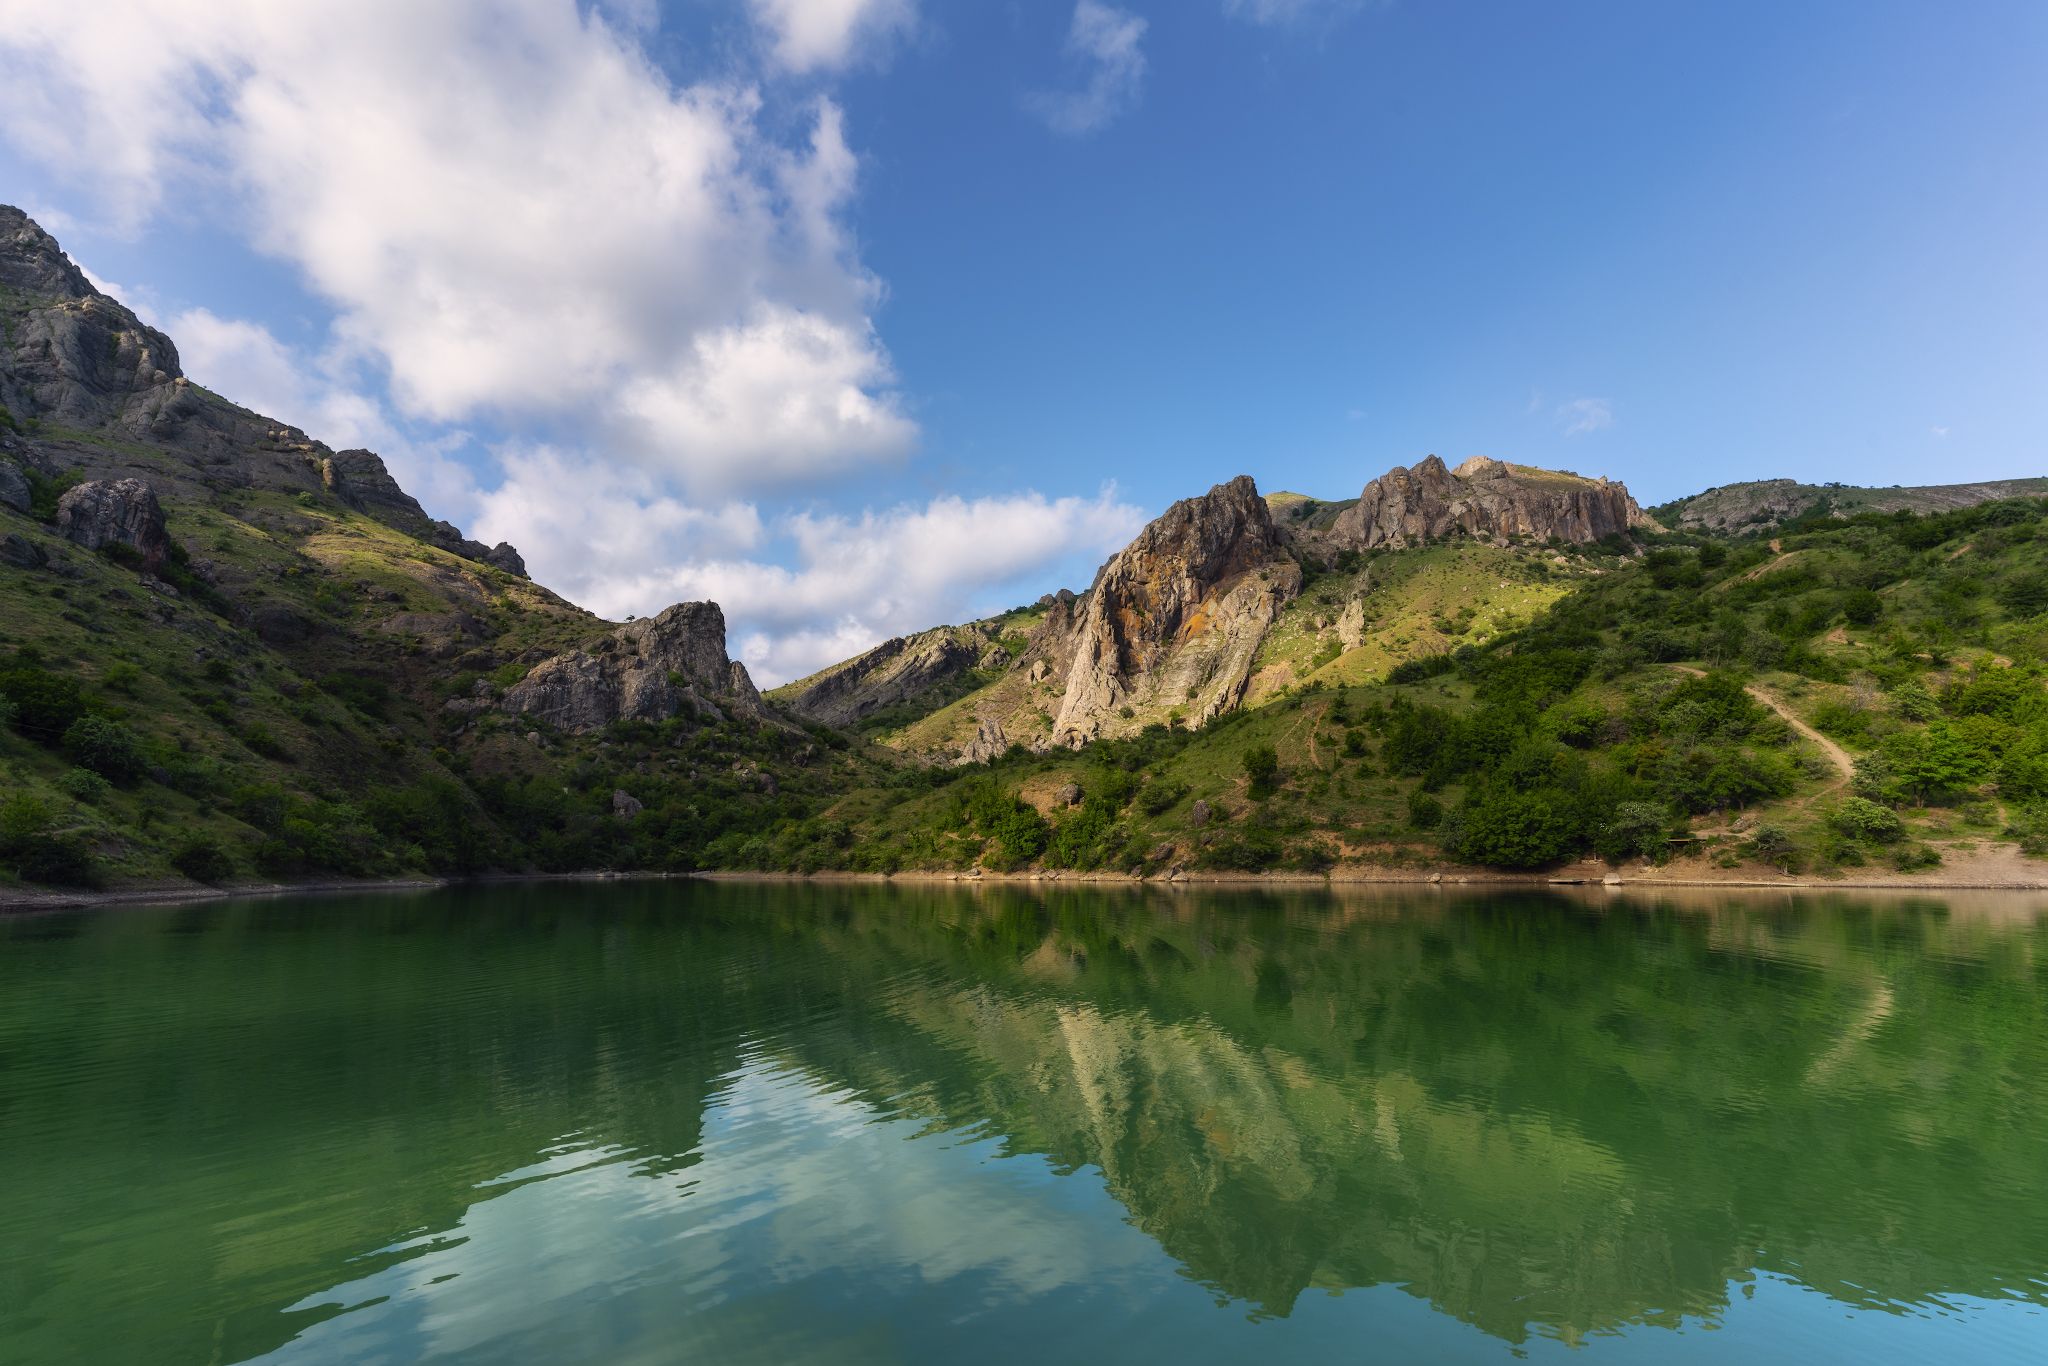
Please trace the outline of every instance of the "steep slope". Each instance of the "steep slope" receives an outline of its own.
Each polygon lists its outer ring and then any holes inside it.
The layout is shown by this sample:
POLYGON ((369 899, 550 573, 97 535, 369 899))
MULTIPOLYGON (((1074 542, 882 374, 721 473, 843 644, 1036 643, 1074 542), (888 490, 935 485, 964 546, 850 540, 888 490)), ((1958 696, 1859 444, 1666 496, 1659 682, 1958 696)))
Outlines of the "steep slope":
POLYGON ((1814 513, 1844 518, 1860 512, 1911 512, 1924 515, 1998 500, 2048 494, 2048 477, 1929 486, 1860 487, 1837 484, 1803 484, 1787 478, 1725 485, 1682 498, 1657 509, 1658 518, 1676 529, 1736 533, 1763 531, 1814 513))
POLYGON ((181 375, 175 343, 94 288, 48 236, 16 210, 0 208, 0 656, 0 873, 48 882, 368 876, 492 868, 687 867, 804 817, 824 783, 825 760, 815 739, 774 719, 727 650, 716 604, 685 604, 623 627, 602 621, 529 581, 512 546, 485 547, 429 516, 370 451, 339 451, 210 393, 181 375))

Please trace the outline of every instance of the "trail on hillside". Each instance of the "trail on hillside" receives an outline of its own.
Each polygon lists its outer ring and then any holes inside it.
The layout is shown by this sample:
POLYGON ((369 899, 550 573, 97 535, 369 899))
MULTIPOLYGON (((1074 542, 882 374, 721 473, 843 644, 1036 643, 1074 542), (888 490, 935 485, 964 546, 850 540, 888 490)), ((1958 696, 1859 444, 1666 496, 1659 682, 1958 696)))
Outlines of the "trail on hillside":
MULTIPOLYGON (((1851 782, 1855 771, 1854 759, 1837 743, 1800 718, 1782 699, 1759 684, 1745 684, 1745 693, 1780 717, 1796 732, 1817 746, 1836 769, 1839 776, 1834 782, 1803 799, 1802 805, 1839 790, 1851 782)), ((1704 671, 1688 665, 1672 665, 1679 671, 1696 677, 1704 675, 1704 671)))

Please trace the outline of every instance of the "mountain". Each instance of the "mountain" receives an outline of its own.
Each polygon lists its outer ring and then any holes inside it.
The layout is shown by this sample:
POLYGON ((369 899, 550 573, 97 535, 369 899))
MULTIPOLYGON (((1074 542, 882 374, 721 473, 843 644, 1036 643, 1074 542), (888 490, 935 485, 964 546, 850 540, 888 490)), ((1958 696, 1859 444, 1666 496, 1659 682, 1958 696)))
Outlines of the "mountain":
POLYGON ((429 515, 371 451, 338 450, 210 392, 183 375, 174 342, 93 286, 49 236, 16 209, 0 207, 0 678, 0 866, 37 881, 206 881, 693 864, 721 837, 736 845, 813 809, 831 747, 773 713, 726 650, 724 618, 716 604, 680 604, 641 622, 606 623, 532 582, 513 546, 485 546, 429 515))
POLYGON ((977 622, 894 641, 772 695, 797 714, 828 725, 860 719, 883 742, 935 762, 980 762, 1015 745, 1040 751, 1135 733, 1154 723, 1196 726, 1319 674, 1361 678, 1523 615, 1553 595, 1544 588, 1572 563, 1560 550, 1611 541, 1656 528, 1620 484, 1475 457, 1452 472, 1434 455, 1368 482, 1360 499, 1327 504, 1294 493, 1263 497, 1247 475, 1175 504, 1101 567, 1087 592, 1039 603, 1040 615, 1014 614, 1002 629, 1019 636, 1015 649, 993 650, 996 626, 977 622), (1459 550, 1397 566, 1361 567, 1364 554, 1454 545, 1459 550), (1456 594, 1415 618, 1417 602, 1453 582, 1456 594))
POLYGON ((682 602, 644 619, 607 623, 531 582, 514 547, 481 545, 422 509, 372 451, 336 450, 190 382, 169 339, 100 291, 18 210, 0 211, 0 902, 22 884, 172 887, 483 872, 986 869, 1144 874, 1511 869, 1574 876, 1923 876, 1946 859, 1958 878, 2044 882, 2025 859, 2048 852, 2048 497, 2048 480, 1914 490, 1849 490, 1782 483, 1710 492, 1646 515, 1619 483, 1477 457, 1452 470, 1434 456, 1366 481, 1356 500, 1262 493, 1246 475, 1174 504, 1101 567, 1086 590, 892 641, 763 697, 728 651, 720 606, 682 602))
POLYGON ((1864 512, 1929 514, 1997 500, 2048 495, 2048 477, 1945 485, 1879 488, 1832 484, 1816 485, 1781 479, 1729 484, 1684 497, 1656 510, 1658 517, 1677 529, 1740 533, 1767 530, 1796 519, 1817 515, 1845 517, 1864 512))

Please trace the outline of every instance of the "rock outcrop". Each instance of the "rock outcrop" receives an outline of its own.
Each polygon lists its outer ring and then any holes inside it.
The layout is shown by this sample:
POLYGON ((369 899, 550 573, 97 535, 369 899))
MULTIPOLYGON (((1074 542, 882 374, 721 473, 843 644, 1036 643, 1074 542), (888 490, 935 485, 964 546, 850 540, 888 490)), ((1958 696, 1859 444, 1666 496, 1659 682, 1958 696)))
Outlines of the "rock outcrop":
POLYGON ((0 507, 6 507, 18 512, 27 512, 31 506, 31 489, 21 468, 9 460, 0 459, 0 507))
POLYGON ((121 544, 139 555, 143 568, 152 573, 162 568, 170 549, 163 511, 151 487, 137 479, 85 482, 67 491, 58 502, 55 521, 59 533, 90 551, 121 544))
POLYGON ((979 624, 962 627, 941 627, 911 636, 892 639, 828 671, 803 680, 776 695, 779 703, 798 715, 833 726, 846 727, 880 711, 928 696, 979 666, 997 646, 988 628, 979 624))
POLYGON ((1244 693, 1257 647, 1282 607, 1300 591, 1301 573, 1250 476, 1240 476, 1203 496, 1178 502, 1100 569, 1073 630, 1072 658, 1053 736, 1054 743, 1076 746, 1099 736, 1129 733, 1179 712, 1189 724, 1200 724, 1235 706, 1244 693))
POLYGON ((1511 538, 1587 543, 1635 528, 1654 525, 1621 484, 1475 457, 1451 471, 1433 454, 1411 468, 1395 468, 1366 485, 1358 501, 1337 516, 1326 538, 1334 548, 1359 550, 1413 545, 1463 535, 1504 543, 1511 538))
POLYGON ((1848 516, 1863 512, 1911 512, 1922 515, 1966 507, 1994 500, 2048 495, 2048 479, 2028 478, 1952 485, 1871 487, 1830 484, 1805 484, 1786 479, 1745 482, 1711 488, 1675 502, 1664 514, 1677 528, 1735 533, 1763 531, 1821 509, 1834 516, 1848 516))
POLYGON ((528 576, 522 556, 507 542, 492 546, 464 537, 460 529, 448 521, 431 519, 417 501, 407 494, 391 475, 381 457, 366 449, 349 449, 321 457, 319 468, 323 485, 349 505, 394 528, 413 535, 455 555, 495 567, 522 578, 528 576))
POLYGON ((655 616, 623 624, 587 649, 572 650, 543 660, 506 691, 501 704, 506 711, 546 722, 567 733, 589 733, 621 720, 659 721, 691 713, 709 720, 732 718, 761 722, 768 715, 742 663, 727 658, 725 621, 716 602, 678 603, 655 616))

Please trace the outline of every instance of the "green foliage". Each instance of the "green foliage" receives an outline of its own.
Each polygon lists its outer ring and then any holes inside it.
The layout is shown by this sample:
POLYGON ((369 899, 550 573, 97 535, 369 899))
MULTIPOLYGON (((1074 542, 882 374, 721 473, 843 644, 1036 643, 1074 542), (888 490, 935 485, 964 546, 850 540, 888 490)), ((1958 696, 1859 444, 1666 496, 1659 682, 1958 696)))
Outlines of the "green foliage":
POLYGON ((1407 802, 1407 815, 1409 825, 1418 830, 1427 831, 1436 829, 1442 824, 1445 814, 1441 802, 1428 792, 1418 789, 1409 794, 1407 802))
POLYGON ((1842 614, 1850 624, 1862 627, 1874 626, 1880 619, 1883 612, 1883 600, 1874 590, 1860 587, 1845 594, 1842 601, 1842 614))
POLYGON ((22 471, 30 490, 30 515, 45 523, 54 521, 59 503, 64 494, 81 482, 82 476, 78 471, 70 471, 58 476, 52 477, 31 466, 23 466, 22 471))
POLYGON ((1572 851, 1577 833, 1570 815, 1552 792, 1485 788, 1470 795, 1459 809, 1446 846, 1455 857, 1475 863, 1515 869, 1537 868, 1563 860, 1572 851))
POLYGON ((77 764, 111 782, 124 784, 132 782, 141 776, 147 764, 139 737, 129 726, 101 716, 84 715, 70 725, 63 734, 62 743, 66 754, 77 764))
POLYGON ((17 662, 11 667, 0 671, 0 693, 13 707, 13 724, 22 734, 46 744, 57 744, 69 728, 86 713, 86 699, 75 679, 56 674, 34 663, 17 662))
POLYGON ((1851 796, 1831 816, 1829 822, 1837 831, 1849 838, 1887 844, 1900 840, 1905 834, 1904 822, 1895 811, 1864 798, 1851 796))
POLYGON ((26 793, 18 793, 0 802, 0 862, 28 882, 68 886, 98 886, 101 880, 96 860, 80 832, 57 828, 55 814, 47 802, 26 793))
POLYGON ((1277 790, 1281 778, 1277 751, 1270 745, 1258 745, 1246 750, 1242 759, 1243 769, 1249 781, 1249 793, 1254 800, 1263 800, 1277 790))
POLYGON ((111 793, 111 784, 104 776, 85 768, 72 768, 59 778, 58 785, 66 795, 83 804, 95 805, 111 793))
POLYGON ((1203 850, 1197 859, 1198 866, 1210 870, 1249 873, 1262 872, 1278 867, 1286 857, 1286 848, 1278 833, 1268 828, 1251 826, 1224 833, 1203 850))
POLYGON ((233 857, 219 840, 209 835, 194 835, 181 842, 169 857, 171 865, 193 881, 209 884, 220 884, 235 875, 236 867, 233 857))

